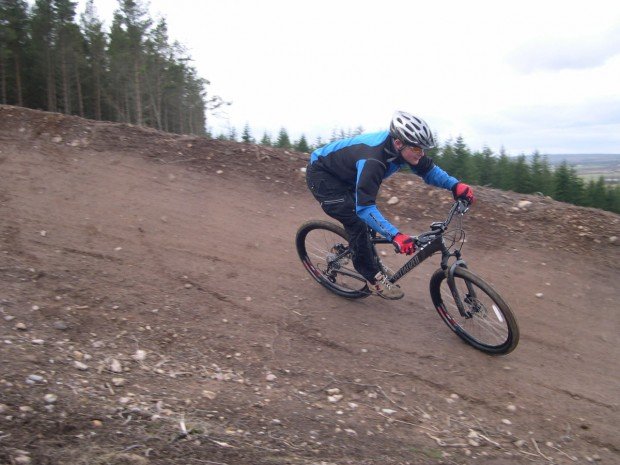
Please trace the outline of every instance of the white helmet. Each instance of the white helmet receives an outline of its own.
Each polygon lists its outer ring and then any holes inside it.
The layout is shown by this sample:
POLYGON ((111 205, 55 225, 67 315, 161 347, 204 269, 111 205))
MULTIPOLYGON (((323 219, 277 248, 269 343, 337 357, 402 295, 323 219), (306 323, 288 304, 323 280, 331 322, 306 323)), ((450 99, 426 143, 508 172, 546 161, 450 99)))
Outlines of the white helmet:
POLYGON ((432 132, 424 120, 405 112, 397 111, 393 115, 390 127, 390 134, 404 143, 410 145, 424 149, 430 149, 436 146, 432 132))

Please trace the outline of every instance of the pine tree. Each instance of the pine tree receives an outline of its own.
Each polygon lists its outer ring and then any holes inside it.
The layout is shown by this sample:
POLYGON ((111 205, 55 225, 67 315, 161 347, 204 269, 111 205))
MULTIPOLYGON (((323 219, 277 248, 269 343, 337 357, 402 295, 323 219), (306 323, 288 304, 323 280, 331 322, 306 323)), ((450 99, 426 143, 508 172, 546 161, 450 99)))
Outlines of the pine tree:
POLYGON ((251 143, 255 142, 253 137, 252 137, 250 128, 249 123, 246 123, 243 130, 242 135, 242 141, 246 143, 251 143))
POLYGON ((135 110, 135 122, 139 125, 143 125, 142 90, 143 75, 142 71, 143 61, 143 43, 145 39, 146 33, 151 23, 151 19, 145 18, 146 12, 141 2, 133 0, 121 0, 121 13, 122 11, 128 42, 128 50, 132 65, 133 91, 135 110))
POLYGON ((610 205, 608 203, 607 189, 606 189, 604 177, 600 176, 597 181, 591 180, 588 183, 585 189, 584 196, 584 205, 587 206, 604 209, 609 209, 610 205))
POLYGON ((275 146, 275 147, 280 148, 288 149, 291 148, 291 144, 289 136, 285 128, 283 126, 280 130, 275 146))
POLYGON ((295 150, 299 152, 308 153, 310 152, 310 148, 305 137, 306 136, 302 134, 300 138, 294 145, 295 150))
POLYGON ((205 88, 208 81, 197 76, 197 72, 195 68, 191 67, 186 67, 185 82, 184 106, 185 110, 186 127, 181 129, 181 133, 187 133, 200 135, 204 135, 206 130, 206 104, 205 100, 206 94, 205 88))
POLYGON ((513 188, 515 192, 524 193, 530 193, 534 192, 533 186, 531 178, 530 169, 526 161, 525 155, 520 155, 512 164, 512 170, 513 188))
POLYGON ((89 90, 87 100, 87 116, 100 120, 103 118, 103 101, 105 76, 105 72, 107 64, 107 58, 106 54, 107 42, 106 35, 103 30, 103 25, 97 16, 94 4, 94 0, 88 0, 85 10, 81 17, 81 21, 82 29, 85 41, 85 59, 88 69, 88 73, 91 79, 86 78, 85 87, 89 90))
POLYGON ((477 179, 474 179, 473 172, 471 166, 471 154, 468 148, 465 144, 462 136, 458 136, 454 145, 454 159, 451 173, 453 173, 460 178, 470 183, 477 183, 477 179))
POLYGON ((493 181, 496 177, 497 166, 497 160, 492 151, 489 147, 484 147, 482 152, 475 157, 474 162, 477 171, 478 183, 483 186, 492 185, 493 181))
POLYGON ((456 154, 451 140, 446 141, 441 149, 441 155, 438 159, 438 163, 440 163, 442 168, 449 173, 456 173, 455 169, 457 168, 456 158, 456 154))
POLYGON ((553 188, 553 183, 552 178, 553 174, 549 164, 547 156, 543 156, 541 160, 540 185, 539 190, 546 195, 551 195, 553 188))
POLYGON ((31 70, 31 75, 33 91, 33 97, 29 104, 35 107, 43 108, 49 111, 57 111, 56 82, 56 58, 55 54, 56 18, 52 0, 36 0, 33 10, 31 22, 32 50, 32 56, 33 66, 31 70))
POLYGON ((261 140, 260 144, 264 146, 272 146, 272 143, 271 136, 266 132, 265 131, 261 140))
POLYGON ((123 25, 123 19, 118 9, 114 14, 109 37, 109 44, 108 51, 109 63, 108 84, 109 88, 108 99, 109 103, 112 108, 113 114, 111 119, 122 122, 130 122, 130 107, 129 103, 130 95, 129 84, 130 78, 126 64, 130 62, 130 57, 128 51, 127 37, 123 25))
POLYGON ((500 150, 500 155, 497 164, 497 174, 496 179, 493 184, 493 186, 503 190, 514 190, 514 184, 511 171, 511 161, 506 152, 503 146, 500 150))
POLYGON ((53 5, 55 13, 57 37, 56 52, 60 68, 61 88, 60 96, 61 108, 64 113, 84 115, 82 80, 85 66, 84 55, 84 39, 79 28, 74 20, 77 2, 69 0, 54 0, 53 5))
POLYGON ((127 121, 142 125, 144 121, 143 116, 143 87, 144 75, 143 71, 144 59, 144 44, 148 30, 152 21, 146 17, 146 12, 141 2, 134 0, 119 0, 119 9, 115 12, 110 37, 111 70, 116 82, 112 87, 116 89, 115 104, 119 117, 127 121))
POLYGON ((607 208, 611 211, 616 213, 620 213, 620 185, 615 185, 617 186, 607 188, 607 192, 606 201, 607 208))
POLYGON ((534 192, 540 192, 546 195, 552 195, 552 174, 546 157, 542 157, 538 151, 535 151, 531 158, 530 169, 532 181, 532 187, 534 192))
POLYGON ((145 68, 144 79, 145 95, 148 103, 145 107, 145 124, 156 127, 159 129, 164 129, 164 114, 166 110, 165 89, 165 85, 167 81, 166 76, 170 58, 171 50, 169 45, 167 25, 166 20, 161 18, 154 29, 148 33, 145 42, 145 52, 144 56, 145 68))
POLYGON ((569 202, 573 197, 571 190, 571 178, 569 166, 565 160, 555 171, 553 175, 553 198, 560 201, 569 202))
POLYGON ((27 3, 23 0, 1 0, 0 6, 0 101, 5 104, 11 102, 20 106, 24 106, 24 93, 23 84, 25 53, 29 40, 27 33, 28 16, 27 11, 27 3))
POLYGON ((584 197, 585 188, 583 179, 579 177, 578 173, 574 167, 570 167, 569 171, 572 195, 569 202, 578 205, 584 205, 584 197))

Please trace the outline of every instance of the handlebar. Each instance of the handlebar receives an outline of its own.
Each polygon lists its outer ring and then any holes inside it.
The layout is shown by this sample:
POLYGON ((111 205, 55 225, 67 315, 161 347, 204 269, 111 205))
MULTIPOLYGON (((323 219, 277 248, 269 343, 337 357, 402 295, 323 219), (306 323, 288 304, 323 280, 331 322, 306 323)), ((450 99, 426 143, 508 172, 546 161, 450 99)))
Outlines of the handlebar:
POLYGON ((447 226, 451 221, 455 213, 461 214, 465 214, 469 209, 471 204, 466 200, 460 199, 455 201, 455 202, 451 208, 449 215, 447 219, 444 223, 447 226))
POLYGON ((431 231, 429 231, 413 237, 415 245, 418 247, 422 246, 432 240, 439 234, 443 234, 447 229, 455 214, 463 215, 469 210, 471 203, 465 200, 460 199, 455 201, 450 210, 447 219, 443 222, 435 222, 431 224, 431 231))
MULTIPOLYGON (((415 244, 418 248, 426 244, 436 237, 439 234, 443 234, 452 220, 455 214, 463 215, 468 211, 471 205, 468 201, 461 199, 457 199, 450 209, 447 219, 442 222, 435 222, 431 224, 431 231, 426 232, 416 236, 411 236, 415 244)), ((392 242, 388 239, 376 239, 377 232, 371 229, 370 230, 375 243, 385 244, 389 244, 392 242)))

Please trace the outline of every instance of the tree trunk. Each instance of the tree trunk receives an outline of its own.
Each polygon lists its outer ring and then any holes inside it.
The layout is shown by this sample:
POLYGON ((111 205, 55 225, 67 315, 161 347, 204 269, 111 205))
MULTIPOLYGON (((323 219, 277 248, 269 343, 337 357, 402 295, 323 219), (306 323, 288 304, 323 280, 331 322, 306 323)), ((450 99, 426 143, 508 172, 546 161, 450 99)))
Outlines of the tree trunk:
POLYGON ((70 84, 70 79, 66 57, 66 53, 62 49, 61 52, 62 55, 61 62, 62 86, 63 90, 63 101, 64 105, 63 112, 66 114, 71 114, 70 84))
POLYGON ((76 59, 75 68, 76 83, 77 89, 78 107, 79 115, 80 117, 84 117, 84 110, 82 90, 81 80, 80 76, 79 67, 76 59))
POLYGON ((189 134, 195 134, 194 127, 194 109, 192 108, 191 107, 188 111, 188 130, 189 134))
POLYGON ((148 78, 146 82, 149 89, 148 93, 151 104, 151 112, 156 125, 157 129, 162 130, 161 105, 161 91, 160 78, 158 73, 155 79, 155 90, 151 89, 148 83, 148 78))
POLYGON ((151 91, 149 94, 150 99, 153 117, 154 118, 157 129, 162 130, 161 117, 156 101, 157 99, 156 95, 155 97, 151 91))
POLYGON ((94 91, 95 93, 94 97, 95 99, 94 105, 95 103, 95 120, 102 120, 101 107, 101 84, 99 68, 97 64, 94 70, 94 79, 95 87, 94 91))
POLYGON ((14 57, 15 71, 15 79, 17 99, 17 105, 21 107, 23 104, 23 94, 22 90, 21 71, 21 63, 18 55, 16 53, 14 57))
POLYGON ((184 128, 183 111, 183 107, 181 102, 181 107, 179 108, 178 117, 178 121, 179 125, 177 133, 182 134, 184 133, 184 128))
POLYGON ((56 96, 56 90, 55 75, 52 62, 51 51, 48 46, 46 50, 46 69, 47 75, 46 79, 47 89, 47 94, 48 106, 47 110, 53 112, 57 111, 56 96))
POLYGON ((7 98, 6 77, 4 57, 4 50, 0 47, 0 73, 1 91, 0 89, 1 95, 1 100, 2 104, 7 104, 7 98))
POLYGON ((134 88, 135 94, 136 116, 136 124, 142 127, 143 123, 142 106, 140 81, 139 64, 137 58, 134 62, 134 88))
POLYGON ((124 112, 123 121, 126 122, 131 123, 130 105, 129 90, 125 90, 124 95, 125 102, 124 103, 124 112))

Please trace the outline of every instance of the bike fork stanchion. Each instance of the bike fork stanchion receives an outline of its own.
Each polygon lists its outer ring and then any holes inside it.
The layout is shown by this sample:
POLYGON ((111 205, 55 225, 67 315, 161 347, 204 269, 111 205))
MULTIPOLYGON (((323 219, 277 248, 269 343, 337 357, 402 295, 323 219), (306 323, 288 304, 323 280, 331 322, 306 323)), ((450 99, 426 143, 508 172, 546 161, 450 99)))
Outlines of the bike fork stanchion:
MULTIPOLYGON (((446 279, 454 300, 457 306, 459 312, 462 317, 466 318, 469 316, 467 311, 466 311, 461 299, 460 294, 456 285, 454 277, 455 271, 457 267, 462 267, 466 269, 468 268, 464 260, 458 259, 452 264, 449 269, 446 267, 446 279)), ((475 296, 475 291, 471 288, 471 284, 467 281, 466 283, 471 296, 475 296)))

